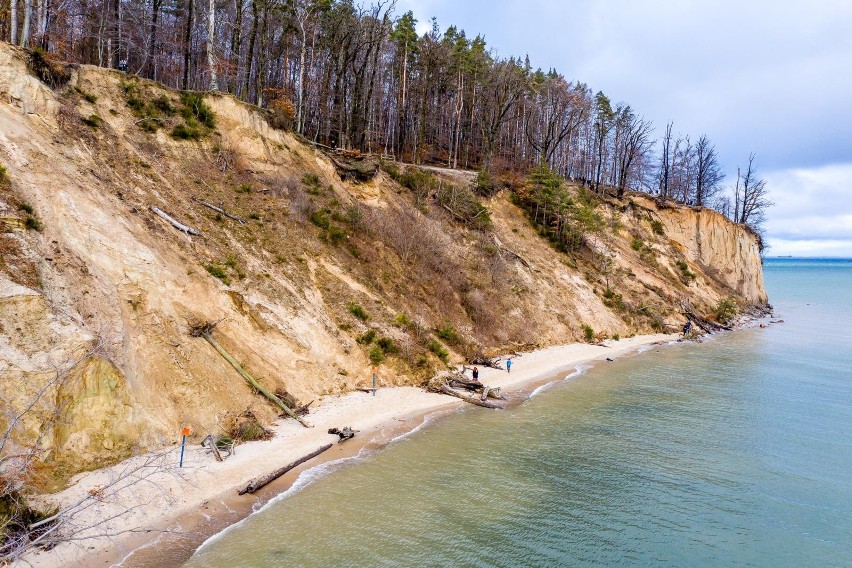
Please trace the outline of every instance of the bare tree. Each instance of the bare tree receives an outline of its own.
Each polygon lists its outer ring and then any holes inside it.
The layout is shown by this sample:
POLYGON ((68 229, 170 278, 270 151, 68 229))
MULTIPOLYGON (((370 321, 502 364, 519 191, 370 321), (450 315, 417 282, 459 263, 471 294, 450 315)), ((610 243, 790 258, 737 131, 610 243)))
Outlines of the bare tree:
POLYGON ((662 140, 662 148, 660 160, 658 179, 658 187, 659 195, 662 200, 666 200, 670 196, 673 155, 672 146, 672 128, 673 124, 670 121, 666 126, 665 133, 662 140))
POLYGON ((762 224, 765 219, 765 210, 774 204, 768 198, 768 190, 766 186, 766 181, 758 177, 754 163, 756 155, 752 153, 749 157, 747 172, 742 177, 738 166, 734 197, 734 222, 747 225, 759 233, 762 224))
POLYGON ((718 159, 715 147, 709 140, 706 135, 702 135, 695 146, 696 174, 696 182, 694 196, 694 204, 698 206, 706 206, 717 195, 721 188, 720 184, 724 178, 718 159))

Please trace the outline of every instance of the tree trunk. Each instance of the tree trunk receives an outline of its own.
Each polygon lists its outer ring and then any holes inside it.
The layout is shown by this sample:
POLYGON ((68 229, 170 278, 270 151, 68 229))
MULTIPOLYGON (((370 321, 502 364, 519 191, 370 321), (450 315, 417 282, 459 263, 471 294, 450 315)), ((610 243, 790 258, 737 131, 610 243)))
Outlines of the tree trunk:
POLYGON ((18 25, 17 4, 17 0, 10 0, 10 43, 14 45, 17 43, 17 29, 18 25))
POLYGON ((32 4, 32 0, 25 0, 24 5, 24 18, 20 41, 20 46, 27 47, 29 43, 30 31, 32 4))
POLYGON ((213 339, 209 332, 203 332, 201 335, 207 342, 211 344, 218 353, 248 382, 254 388, 268 399, 273 402, 278 406, 289 416, 300 423, 304 427, 310 427, 294 410, 290 408, 277 396, 258 383, 256 379, 249 373, 220 345, 213 339))
POLYGON ((239 495, 243 495, 247 493, 253 493, 260 489, 299 465, 317 456, 331 448, 333 444, 328 444, 319 448, 313 452, 287 465, 260 478, 251 480, 245 488, 238 491, 239 495))
POLYGON ((193 16, 193 0, 187 0, 188 3, 186 11, 186 24, 184 38, 184 68, 182 84, 182 90, 189 90, 189 78, 191 58, 191 40, 193 16))
POLYGON ((219 89, 216 69, 214 49, 215 37, 215 0, 209 0, 208 8, 207 31, 207 62, 210 75, 210 91, 218 91, 219 89))
POLYGON ((249 44, 246 59, 246 72, 243 90, 243 100, 248 100, 251 82, 252 69, 253 65, 258 22, 258 0, 252 0, 251 8, 252 12, 252 23, 249 40, 249 44))
POLYGON ((148 45, 145 62, 143 67, 147 76, 156 80, 156 75, 153 63, 153 60, 155 56, 157 35, 158 19, 162 0, 152 0, 152 8, 151 23, 149 32, 148 45))

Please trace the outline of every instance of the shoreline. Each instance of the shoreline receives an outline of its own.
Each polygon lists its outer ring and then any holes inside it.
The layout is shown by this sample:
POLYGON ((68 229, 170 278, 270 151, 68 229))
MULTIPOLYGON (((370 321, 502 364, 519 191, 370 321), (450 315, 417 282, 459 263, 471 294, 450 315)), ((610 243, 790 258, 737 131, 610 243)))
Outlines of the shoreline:
MULTIPOLYGON (((218 463, 198 445, 187 446, 183 469, 175 468, 180 446, 158 453, 135 457, 112 467, 80 474, 69 488, 45 499, 64 504, 72 503, 98 487, 105 487, 123 471, 156 455, 161 466, 123 492, 120 499, 90 502, 89 507, 75 518, 75 527, 100 523, 96 533, 81 532, 81 536, 100 534, 100 538, 84 539, 27 555, 24 560, 37 567, 92 566, 170 566, 183 564, 202 544, 290 491, 303 473, 326 468, 312 475, 299 489, 334 468, 333 463, 345 463, 366 453, 379 451, 430 422, 433 415, 441 418, 468 405, 464 401, 413 387, 380 387, 375 396, 361 392, 326 398, 305 419, 314 427, 307 430, 292 420, 281 420, 272 428, 276 435, 270 440, 239 444, 234 455, 218 463), (253 495, 237 496, 237 489, 255 478, 294 460, 338 438, 327 433, 328 428, 345 426, 360 431, 352 441, 333 445, 330 450, 291 471, 253 495)), ((489 368, 480 369, 480 381, 511 396, 527 392, 527 396, 509 404, 520 403, 538 393, 545 385, 566 379, 562 374, 597 361, 640 353, 655 345, 677 341, 681 334, 652 334, 606 342, 602 345, 575 343, 526 352, 515 358, 512 372, 489 368)))

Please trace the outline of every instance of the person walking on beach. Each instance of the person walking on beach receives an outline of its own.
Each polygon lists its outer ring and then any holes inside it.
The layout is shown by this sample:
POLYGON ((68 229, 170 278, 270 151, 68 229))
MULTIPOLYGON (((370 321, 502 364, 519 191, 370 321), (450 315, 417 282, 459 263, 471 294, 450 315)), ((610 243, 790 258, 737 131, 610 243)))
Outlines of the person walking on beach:
POLYGON ((512 360, 510 357, 506 362, 506 366, 507 372, 511 372, 512 360))
POLYGON ((472 371, 472 376, 473 380, 478 382, 479 372, 477 367, 474 367, 472 371))
POLYGON ((686 337, 689 333, 691 329, 692 322, 689 320, 687 320, 683 327, 683 336, 686 337))

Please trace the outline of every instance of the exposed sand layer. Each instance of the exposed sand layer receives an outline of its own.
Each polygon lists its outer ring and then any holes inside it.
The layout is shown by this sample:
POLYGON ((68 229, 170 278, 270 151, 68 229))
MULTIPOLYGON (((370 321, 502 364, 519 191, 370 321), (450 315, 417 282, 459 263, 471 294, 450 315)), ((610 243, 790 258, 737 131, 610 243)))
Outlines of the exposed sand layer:
MULTIPOLYGON (((99 500, 91 497, 86 501, 86 510, 74 516, 74 528, 82 539, 26 558, 34 566, 104 566, 116 563, 129 556, 135 565, 133 551, 159 538, 163 530, 170 530, 170 536, 189 529, 186 518, 219 514, 227 510, 226 524, 236 521, 273 495, 235 497, 238 488, 245 486, 253 478, 281 467, 338 438, 327 433, 328 428, 350 426, 359 431, 356 438, 363 446, 352 443, 348 454, 345 453, 347 445, 336 445, 321 457, 327 461, 351 454, 353 449, 363 447, 364 442, 389 439, 388 434, 411 428, 418 423, 415 419, 436 411, 465 405, 463 401, 413 387, 380 388, 374 396, 359 391, 338 397, 328 397, 306 419, 314 427, 306 429, 289 419, 275 426, 275 437, 269 441, 241 444, 234 455, 219 463, 199 445, 186 446, 183 469, 176 468, 181 448, 178 445, 164 453, 135 457, 116 466, 80 475, 67 490, 50 497, 50 501, 66 505, 77 502, 99 488, 104 488, 126 472, 139 465, 152 464, 128 479, 145 478, 110 497, 99 500), (87 539, 84 537, 109 534, 109 538, 87 539), (211 502, 220 504, 211 510, 211 502)), ((672 341, 677 335, 651 335, 607 342, 606 345, 571 344, 529 352, 513 360, 512 371, 480 368, 480 382, 509 392, 572 369, 584 363, 634 353, 640 348, 658 342, 672 341)), ((321 459, 312 460, 282 481, 290 484, 299 471, 315 466, 321 459)), ((273 486, 276 494, 287 487, 280 484, 273 486)))

